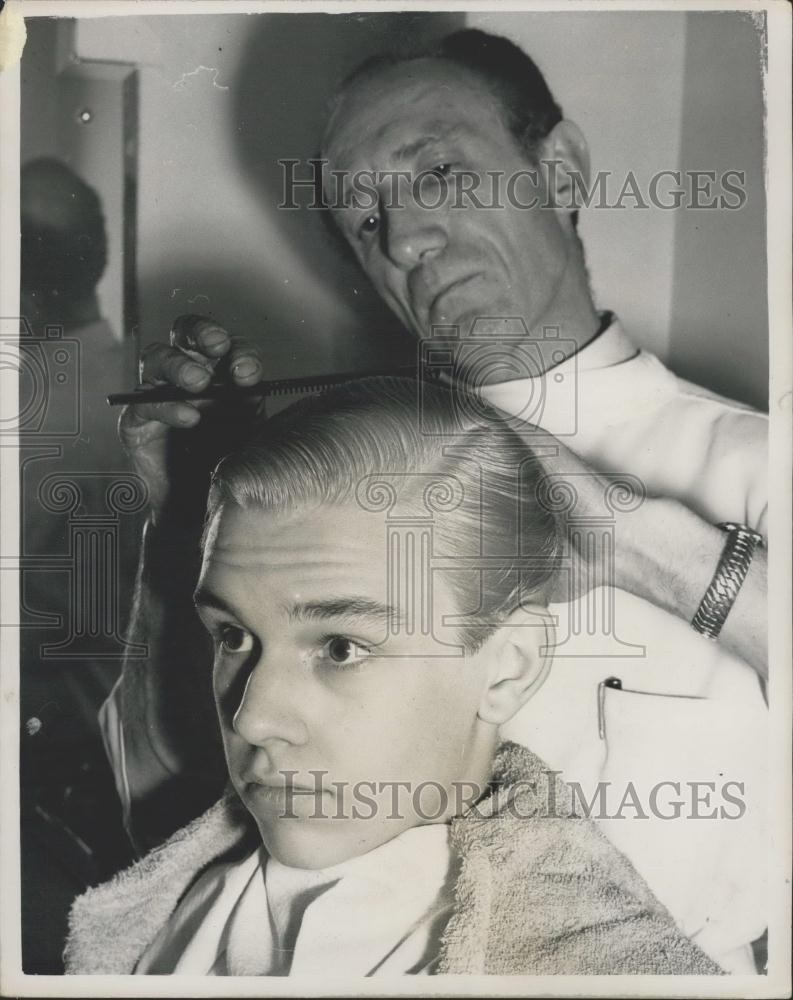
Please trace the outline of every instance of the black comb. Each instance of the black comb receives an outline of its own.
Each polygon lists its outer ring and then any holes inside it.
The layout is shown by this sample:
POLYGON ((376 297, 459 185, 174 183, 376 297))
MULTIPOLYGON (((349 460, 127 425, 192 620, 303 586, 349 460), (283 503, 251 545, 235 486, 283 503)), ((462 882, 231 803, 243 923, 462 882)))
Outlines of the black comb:
MULTIPOLYGON (((416 379, 419 375, 416 364, 411 364, 385 370, 351 372, 263 381, 251 386, 243 387, 225 383, 210 382, 203 390, 191 391, 173 385, 153 386, 141 386, 130 392, 107 395, 107 403, 111 406, 130 404, 229 399, 237 399, 242 396, 261 397, 284 395, 301 392, 308 393, 321 391, 346 382, 365 378, 390 376, 416 379)), ((432 380, 436 377, 431 370, 422 369, 421 376, 432 380)))

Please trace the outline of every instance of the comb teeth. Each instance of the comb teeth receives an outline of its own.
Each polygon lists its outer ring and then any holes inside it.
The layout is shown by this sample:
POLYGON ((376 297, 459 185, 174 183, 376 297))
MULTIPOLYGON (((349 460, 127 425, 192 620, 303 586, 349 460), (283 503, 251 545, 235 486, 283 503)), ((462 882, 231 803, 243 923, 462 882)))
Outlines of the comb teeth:
POLYGON ((268 395, 276 395, 278 396, 299 393, 309 393, 326 390, 343 383, 347 379, 341 379, 338 381, 329 381, 309 384, 289 385, 274 385, 268 390, 268 395))

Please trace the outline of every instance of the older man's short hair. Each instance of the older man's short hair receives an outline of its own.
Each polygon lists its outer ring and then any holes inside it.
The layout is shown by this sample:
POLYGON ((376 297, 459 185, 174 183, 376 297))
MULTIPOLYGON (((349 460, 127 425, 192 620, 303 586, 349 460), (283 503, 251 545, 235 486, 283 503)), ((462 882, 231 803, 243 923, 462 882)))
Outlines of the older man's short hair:
POLYGON ((338 93, 339 98, 354 85, 361 83, 388 68, 424 58, 444 59, 473 73, 485 83, 501 106, 507 127, 524 151, 530 155, 534 153, 538 144, 563 117, 562 110, 555 100, 542 73, 529 55, 508 39, 475 29, 464 29, 448 35, 428 45, 405 52, 393 52, 376 55, 366 60, 344 80, 338 93))

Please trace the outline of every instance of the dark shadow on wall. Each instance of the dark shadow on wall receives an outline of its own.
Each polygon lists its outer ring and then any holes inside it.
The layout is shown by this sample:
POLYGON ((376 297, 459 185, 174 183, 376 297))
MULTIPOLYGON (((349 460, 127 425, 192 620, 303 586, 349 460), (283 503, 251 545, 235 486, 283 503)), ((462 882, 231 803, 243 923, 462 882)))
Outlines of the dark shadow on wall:
MULTIPOLYGON (((318 320, 302 322, 294 316, 295 304, 279 283, 264 268, 255 285, 248 277, 223 268, 198 267, 193 263, 181 266, 176 262, 172 267, 144 274, 141 284, 150 300, 169 303, 170 318, 193 312, 211 316, 234 334, 243 334, 258 342, 266 356, 266 377, 274 379, 321 373, 334 357, 333 346, 318 320), (285 317, 292 319, 287 331, 285 317)), ((383 356, 386 364, 413 355, 412 340, 389 315, 384 319, 388 326, 379 347, 380 327, 372 327, 371 343, 362 344, 361 367, 371 366, 373 357, 383 356)))
POLYGON ((721 394, 765 410, 768 404, 769 338, 767 297, 766 204, 764 185, 763 33, 753 16, 740 12, 689 12, 687 19, 685 70, 685 99, 681 143, 681 169, 688 171, 715 171, 720 163, 745 174, 746 203, 736 209, 690 209, 676 213, 675 256, 670 354, 677 374, 721 394), (707 282, 702 280, 702 260, 707 260, 717 246, 722 269, 707 282), (749 81, 739 92, 734 85, 734 79, 749 81), (723 101, 724 92, 734 95, 730 102, 723 101))
POLYGON ((400 50, 463 27, 463 14, 367 14, 342 15, 320 14, 283 15, 275 14, 252 19, 253 28, 234 88, 238 100, 230 127, 241 168, 276 228, 275 238, 293 248, 317 276, 317 281, 328 287, 362 319, 343 353, 366 366, 378 360, 396 361, 413 358, 412 340, 378 298, 348 250, 332 234, 322 211, 273 209, 282 201, 283 171, 278 159, 308 160, 317 154, 328 115, 330 100, 341 80, 368 56, 384 51, 400 50))

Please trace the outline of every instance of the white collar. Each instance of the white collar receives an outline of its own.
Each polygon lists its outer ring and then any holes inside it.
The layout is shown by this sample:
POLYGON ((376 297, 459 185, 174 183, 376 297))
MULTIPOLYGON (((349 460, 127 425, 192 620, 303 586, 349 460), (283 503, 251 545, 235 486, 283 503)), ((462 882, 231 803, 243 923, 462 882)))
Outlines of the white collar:
POLYGON ((625 332, 617 316, 612 313, 612 320, 609 326, 577 352, 550 370, 555 374, 575 370, 581 372, 598 370, 610 367, 636 357, 639 351, 625 332))
POLYGON ((448 825, 440 824, 412 828, 364 855, 321 870, 292 869, 258 851, 258 870, 264 860, 264 875, 250 878, 224 930, 227 972, 238 975, 298 975, 322 969, 327 975, 368 975, 401 946, 419 926, 425 931, 403 954, 403 962, 409 963, 422 955, 433 917, 450 909, 448 825))

